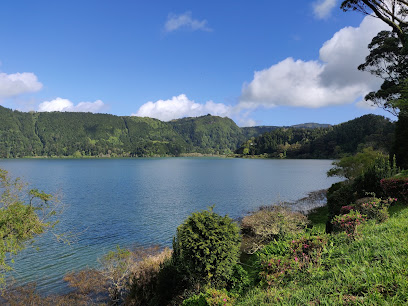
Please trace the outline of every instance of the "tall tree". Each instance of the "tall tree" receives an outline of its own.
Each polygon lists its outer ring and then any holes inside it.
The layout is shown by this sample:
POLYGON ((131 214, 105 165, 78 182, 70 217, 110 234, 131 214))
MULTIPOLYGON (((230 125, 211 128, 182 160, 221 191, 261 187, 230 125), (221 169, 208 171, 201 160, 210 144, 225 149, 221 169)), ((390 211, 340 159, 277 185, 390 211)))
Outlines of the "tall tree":
POLYGON ((341 7, 344 11, 358 11, 364 14, 373 16, 380 19, 384 22, 389 25, 398 36, 401 41, 404 42, 406 41, 406 33, 405 29, 408 25, 408 21, 406 19, 408 15, 408 1, 404 0, 346 0, 342 2, 341 7))
POLYGON ((395 142, 393 150, 397 158, 398 165, 404 168, 408 168, 408 141, 406 137, 408 133, 408 26, 408 1, 404 0, 346 0, 342 2, 341 7, 345 11, 358 11, 363 13, 380 19, 391 27, 393 31, 382 31, 375 37, 369 45, 370 53, 366 58, 366 62, 357 68, 361 70, 367 71, 383 79, 383 83, 378 91, 369 93, 365 98, 366 99, 398 116, 398 120, 395 135, 395 142))

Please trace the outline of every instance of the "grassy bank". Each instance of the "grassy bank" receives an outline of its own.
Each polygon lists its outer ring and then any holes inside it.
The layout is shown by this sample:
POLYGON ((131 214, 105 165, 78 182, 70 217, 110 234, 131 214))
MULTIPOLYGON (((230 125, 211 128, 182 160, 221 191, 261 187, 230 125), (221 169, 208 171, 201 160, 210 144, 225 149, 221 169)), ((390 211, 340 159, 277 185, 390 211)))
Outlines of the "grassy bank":
MULTIPOLYGON (((278 285, 268 287, 258 286, 236 300, 236 305, 375 305, 403 305, 408 303, 408 208, 400 204, 390 208, 391 218, 382 224, 376 224, 374 219, 359 227, 360 236, 355 240, 347 239, 342 233, 330 235, 326 250, 322 251, 321 262, 317 265, 311 265, 306 269, 298 270, 278 285)), ((324 208, 320 208, 309 216, 319 231, 322 226, 326 212, 324 208)))

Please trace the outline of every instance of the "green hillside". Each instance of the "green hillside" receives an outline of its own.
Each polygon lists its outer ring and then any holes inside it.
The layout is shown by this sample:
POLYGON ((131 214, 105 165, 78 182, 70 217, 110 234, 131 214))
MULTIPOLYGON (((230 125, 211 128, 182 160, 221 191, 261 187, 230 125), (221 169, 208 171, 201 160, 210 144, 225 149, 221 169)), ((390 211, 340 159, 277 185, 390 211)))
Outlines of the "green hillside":
POLYGON ((266 155, 270 157, 311 158, 337 158, 347 154, 354 154, 362 149, 366 147, 371 147, 377 150, 388 152, 392 146, 395 124, 385 117, 369 114, 335 126, 321 127, 311 124, 299 125, 291 127, 278 128, 265 133, 260 136, 249 139, 243 143, 236 153, 246 155, 266 155), (311 128, 303 128, 300 126, 308 126, 311 128))
POLYGON ((105 114, 58 112, 44 113, 25 113, 0 107, 0 157, 4 158, 13 157, 38 156, 72 156, 76 157, 87 156, 174 156, 184 153, 223 154, 232 152, 246 139, 241 129, 230 119, 210 115, 194 118, 186 118, 165 122, 155 119, 143 117, 123 117, 105 114))
POLYGON ((102 157, 173 156, 189 153, 216 154, 229 154, 234 152, 245 155, 260 155, 272 157, 307 158, 335 158, 347 153, 353 154, 363 147, 370 146, 376 149, 387 151, 393 138, 394 124, 381 116, 367 115, 336 126, 309 123, 288 127, 262 126, 239 128, 232 119, 208 115, 194 118, 184 118, 165 122, 147 117, 119 116, 103 114, 60 112, 43 113, 14 111, 0 106, 0 158, 40 156, 60 156, 79 157, 98 156, 102 157))

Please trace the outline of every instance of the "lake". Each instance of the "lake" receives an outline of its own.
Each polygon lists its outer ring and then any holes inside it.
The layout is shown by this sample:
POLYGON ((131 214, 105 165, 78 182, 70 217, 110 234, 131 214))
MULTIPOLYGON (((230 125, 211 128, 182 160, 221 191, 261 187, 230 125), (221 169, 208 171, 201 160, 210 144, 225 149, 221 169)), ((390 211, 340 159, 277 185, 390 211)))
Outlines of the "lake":
POLYGON ((36 281, 40 292, 47 293, 60 293, 69 290, 62 279, 63 275, 70 271, 97 266, 99 258, 118 245, 122 247, 157 245, 170 246, 177 227, 191 213, 208 207, 215 204, 215 212, 228 215, 233 218, 238 218, 259 207, 283 201, 293 201, 306 196, 309 192, 327 188, 339 179, 326 177, 326 172, 331 166, 331 160, 277 160, 255 159, 201 158, 166 158, 148 159, 137 158, 133 159, 22 159, 0 160, 0 168, 7 170, 14 177, 20 177, 33 188, 37 188, 48 193, 60 193, 65 207, 56 230, 64 233, 71 232, 75 234, 76 242, 69 245, 57 241, 49 234, 37 239, 35 245, 38 251, 31 247, 15 256, 15 271, 11 274, 20 284, 36 281))

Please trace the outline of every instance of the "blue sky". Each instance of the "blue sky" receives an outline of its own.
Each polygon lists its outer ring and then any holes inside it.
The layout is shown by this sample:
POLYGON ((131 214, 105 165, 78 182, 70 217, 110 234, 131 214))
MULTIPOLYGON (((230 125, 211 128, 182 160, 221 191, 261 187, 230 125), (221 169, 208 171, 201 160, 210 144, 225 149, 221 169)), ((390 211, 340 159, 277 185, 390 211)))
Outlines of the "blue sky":
POLYGON ((211 114, 231 117, 240 125, 289 125, 307 122, 313 122, 337 124, 368 113, 388 115, 385 111, 369 107, 361 98, 370 91, 378 89, 382 81, 356 69, 368 53, 367 45, 375 34, 386 27, 376 19, 355 13, 344 13, 339 8, 341 1, 332 0, 256 1, 146 1, 114 0, 26 1, 3 1, 0 5, 0 105, 23 111, 85 111, 154 117, 165 121, 181 117, 211 114))

